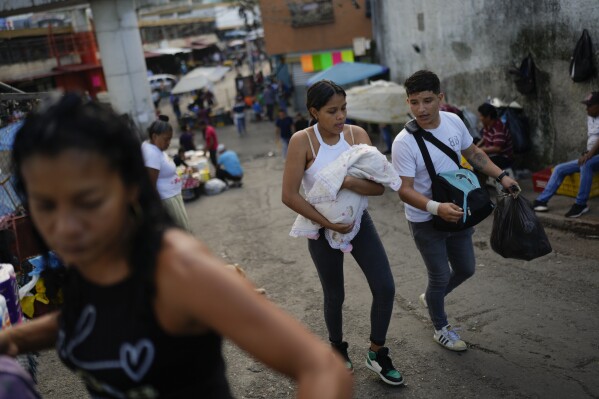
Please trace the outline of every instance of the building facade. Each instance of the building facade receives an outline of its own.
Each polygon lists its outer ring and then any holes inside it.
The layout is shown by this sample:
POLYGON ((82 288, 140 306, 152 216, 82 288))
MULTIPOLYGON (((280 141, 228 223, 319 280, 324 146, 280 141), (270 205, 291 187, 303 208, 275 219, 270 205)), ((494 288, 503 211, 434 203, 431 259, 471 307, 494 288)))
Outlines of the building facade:
MULTIPOLYGON (((584 28, 588 30, 594 43, 599 43, 599 8, 596 0, 541 0, 529 2, 494 0, 481 1, 433 0, 428 1, 402 0, 380 0, 372 3, 374 35, 380 61, 390 68, 391 79, 400 83, 412 73, 420 69, 430 69, 439 75, 450 102, 474 110, 489 97, 496 97, 508 103, 515 100, 521 105, 529 119, 533 150, 526 158, 531 168, 577 158, 585 147, 587 132, 585 107, 579 103, 589 91, 599 91, 599 80, 595 77, 583 82, 573 82, 569 75, 569 67, 574 48, 584 28), (536 90, 531 94, 525 95, 518 92, 510 70, 521 62, 530 52, 536 65, 536 90)), ((599 60, 595 51, 595 66, 599 60)))
POLYGON ((328 0, 306 1, 268 0, 259 0, 264 31, 265 49, 268 55, 274 59, 273 72, 278 79, 294 88, 294 100, 296 109, 304 111, 306 89, 305 85, 310 76, 339 62, 352 62, 368 54, 359 50, 355 51, 354 41, 361 43, 369 42, 372 37, 372 25, 370 15, 370 0, 328 0))

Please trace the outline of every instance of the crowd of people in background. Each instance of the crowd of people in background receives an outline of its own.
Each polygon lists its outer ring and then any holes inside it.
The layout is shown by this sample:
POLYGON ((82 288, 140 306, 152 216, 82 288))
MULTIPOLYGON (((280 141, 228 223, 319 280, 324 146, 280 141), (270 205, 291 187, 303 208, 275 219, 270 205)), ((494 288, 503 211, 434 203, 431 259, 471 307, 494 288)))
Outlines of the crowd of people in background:
MULTIPOLYGON (((249 88, 245 77, 237 80, 237 92, 227 120, 235 124, 239 137, 244 137, 252 127, 246 121, 259 122, 266 121, 274 123, 275 141, 279 146, 282 158, 286 158, 289 141, 293 134, 308 127, 309 121, 301 110, 296 112, 294 116, 289 115, 288 110, 291 105, 292 86, 271 76, 265 77, 260 70, 250 80, 249 88)), ((471 120, 477 116, 471 112, 472 118, 467 118, 466 111, 444 101, 440 105, 440 110, 455 114, 465 123, 474 139, 475 144, 497 165, 502 169, 508 170, 510 174, 514 174, 515 152, 511 131, 505 120, 504 108, 497 108, 488 100, 478 107, 478 120, 471 120), (477 122, 481 127, 478 132, 475 126, 477 122)), ((189 143, 192 128, 204 131, 205 127, 200 127, 200 122, 204 121, 204 126, 213 126, 214 122, 211 117, 215 99, 214 93, 205 89, 196 91, 184 114, 181 109, 180 96, 171 94, 169 99, 174 114, 183 130, 181 137, 181 146, 188 150, 196 147, 189 143)), ((589 146, 583 161, 578 160, 572 168, 564 169, 564 165, 558 165, 550 186, 551 190, 547 190, 535 201, 535 210, 542 213, 548 209, 547 203, 565 176, 576 171, 582 171, 581 194, 566 216, 577 218, 588 211, 586 191, 590 188, 590 180, 595 171, 593 162, 585 163, 596 151, 589 146)), ((379 136, 383 147, 380 151, 386 155, 391 155, 392 143, 396 133, 400 127, 389 123, 373 124, 356 122, 348 119, 347 123, 356 123, 379 136)), ((216 169, 218 165, 217 143, 212 141, 212 136, 209 132, 208 137, 210 141, 205 149, 209 154, 211 162, 216 169)), ((482 174, 478 173, 481 184, 490 184, 482 174)), ((592 112, 594 98, 591 94, 590 102, 592 112)), ((156 101, 160 101, 161 96, 155 96, 156 101)), ((594 131, 592 126, 588 131, 594 131)))

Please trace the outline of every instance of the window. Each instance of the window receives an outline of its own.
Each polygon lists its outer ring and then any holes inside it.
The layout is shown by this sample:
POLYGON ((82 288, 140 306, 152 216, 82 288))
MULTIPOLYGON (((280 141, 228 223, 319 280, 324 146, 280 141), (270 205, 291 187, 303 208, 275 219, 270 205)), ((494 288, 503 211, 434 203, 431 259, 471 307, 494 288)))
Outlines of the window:
POLYGON ((287 3, 291 14, 291 23, 294 28, 330 23, 334 22, 334 14, 332 0, 300 1, 287 1, 287 3))

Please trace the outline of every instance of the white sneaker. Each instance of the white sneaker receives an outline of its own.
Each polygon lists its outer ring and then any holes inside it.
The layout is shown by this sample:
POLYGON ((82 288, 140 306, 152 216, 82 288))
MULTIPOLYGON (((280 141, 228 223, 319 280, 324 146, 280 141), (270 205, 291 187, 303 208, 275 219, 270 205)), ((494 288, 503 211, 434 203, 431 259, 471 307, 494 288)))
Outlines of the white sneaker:
POLYGON ((419 297, 419 302, 423 308, 428 308, 428 304, 427 303, 425 293, 421 293, 419 297))
POLYGON ((454 351, 463 351, 467 350, 467 346, 465 342, 461 340, 459 335, 453 330, 449 324, 440 330, 436 330, 433 338, 436 342, 448 349, 454 351))

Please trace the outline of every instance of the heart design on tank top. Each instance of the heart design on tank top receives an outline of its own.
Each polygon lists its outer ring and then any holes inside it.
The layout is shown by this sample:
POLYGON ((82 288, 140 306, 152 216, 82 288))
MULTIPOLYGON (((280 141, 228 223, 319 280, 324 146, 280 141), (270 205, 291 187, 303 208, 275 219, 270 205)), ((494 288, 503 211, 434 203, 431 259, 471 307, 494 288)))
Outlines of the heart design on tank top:
POLYGON ((148 339, 142 339, 134 345, 127 343, 122 343, 120 350, 120 360, 121 366, 124 371, 130 378, 136 382, 139 382, 145 375, 152 364, 154 359, 154 346, 148 339))

